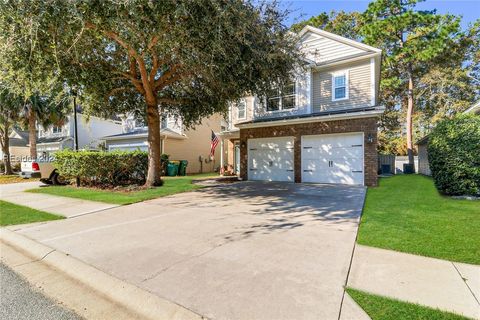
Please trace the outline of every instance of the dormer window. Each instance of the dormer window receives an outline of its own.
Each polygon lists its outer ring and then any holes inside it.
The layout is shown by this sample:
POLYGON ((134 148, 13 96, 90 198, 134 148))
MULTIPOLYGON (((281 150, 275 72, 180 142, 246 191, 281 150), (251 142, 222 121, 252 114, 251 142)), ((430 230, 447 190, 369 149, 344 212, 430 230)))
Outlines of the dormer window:
POLYGON ((341 71, 343 72, 336 73, 332 75, 332 101, 335 101, 348 99, 348 72, 346 71, 341 71))
POLYGON ((238 113, 237 115, 238 119, 245 119, 246 117, 246 101, 243 99, 237 103, 237 109, 238 113))
POLYGON ((296 87, 295 82, 291 82, 286 85, 281 89, 277 88, 271 90, 266 99, 266 107, 267 111, 273 111, 286 110, 290 109, 295 108, 296 104, 296 87))

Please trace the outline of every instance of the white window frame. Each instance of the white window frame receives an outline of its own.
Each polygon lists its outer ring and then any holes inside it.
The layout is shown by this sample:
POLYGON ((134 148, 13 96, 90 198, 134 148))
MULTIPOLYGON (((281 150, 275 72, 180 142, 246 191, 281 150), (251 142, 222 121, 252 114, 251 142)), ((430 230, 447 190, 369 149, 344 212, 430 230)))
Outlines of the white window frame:
POLYGON ((53 125, 52 128, 52 134, 62 134, 63 132, 63 126, 61 126, 53 125), (57 129, 59 130, 56 130, 57 129))
POLYGON ((264 100, 265 111, 269 113, 273 113, 289 111, 293 110, 298 109, 298 85, 296 80, 292 81, 293 85, 294 83, 295 92, 294 94, 284 95, 283 96, 283 92, 280 92, 280 88, 274 88, 277 90, 278 94, 277 96, 273 96, 269 98, 278 98, 279 100, 279 109, 277 110, 267 110, 267 105, 269 97, 265 97, 264 100), (295 106, 292 108, 284 109, 283 106, 283 98, 286 97, 292 97, 290 96, 294 96, 295 102, 295 106))
POLYGON ((331 93, 332 91, 332 102, 346 100, 350 99, 349 98, 349 70, 343 70, 341 71, 335 72, 331 74, 332 88, 331 93), (341 98, 335 98, 335 77, 341 76, 345 75, 345 97, 341 98))
POLYGON ((246 119, 247 115, 247 103, 245 99, 241 99, 237 105, 237 119, 242 120, 246 119), (239 109, 240 104, 243 104, 244 106, 244 113, 243 117, 240 117, 240 107, 239 109))

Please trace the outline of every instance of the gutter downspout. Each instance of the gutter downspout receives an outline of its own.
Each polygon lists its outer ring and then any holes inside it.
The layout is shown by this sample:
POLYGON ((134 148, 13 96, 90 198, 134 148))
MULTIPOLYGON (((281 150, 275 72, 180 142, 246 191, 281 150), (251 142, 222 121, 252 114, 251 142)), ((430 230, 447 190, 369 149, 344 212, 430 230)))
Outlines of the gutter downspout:
POLYGON ((220 166, 219 173, 220 175, 223 174, 224 166, 224 141, 223 136, 220 141, 220 166))

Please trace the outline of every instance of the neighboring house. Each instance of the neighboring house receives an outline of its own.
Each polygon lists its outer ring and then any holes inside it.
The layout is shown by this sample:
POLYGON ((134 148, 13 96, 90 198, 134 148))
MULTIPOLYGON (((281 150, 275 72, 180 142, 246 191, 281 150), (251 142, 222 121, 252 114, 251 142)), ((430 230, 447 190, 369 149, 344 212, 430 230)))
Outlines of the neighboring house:
MULTIPOLYGON (((92 116, 88 117, 80 113, 77 116, 78 144, 79 149, 94 150, 99 149, 102 142, 102 138, 106 135, 117 134, 122 133, 122 125, 120 121, 99 118, 92 116)), ((49 156, 58 150, 74 148, 74 119, 73 115, 69 115, 63 125, 53 125, 46 128, 38 125, 37 152, 38 157, 49 156)))
POLYGON ((222 164, 232 166, 243 179, 256 180, 351 184, 377 186, 377 119, 384 111, 383 107, 377 105, 380 77, 381 50, 307 25, 300 33, 300 45, 306 56, 306 68, 296 74, 291 84, 282 89, 274 88, 268 97, 246 97, 232 106, 220 133, 222 153, 222 164))
MULTIPOLYGON (((203 120, 201 124, 192 129, 186 130, 180 120, 176 120, 170 116, 162 120, 160 133, 162 154, 168 154, 171 160, 188 160, 187 173, 214 172, 220 165, 220 156, 217 151, 214 158, 210 160, 211 132, 220 130, 221 119, 221 115, 214 115, 203 120)), ((148 131, 144 122, 131 116, 127 116, 122 119, 123 129, 123 133, 102 137, 106 144, 107 150, 129 150, 127 151, 139 150, 148 151, 148 131)))
MULTIPOLYGON (((9 143, 10 147, 9 148, 10 156, 12 164, 18 163, 24 158, 29 157, 29 151, 28 142, 29 140, 28 135, 28 131, 24 131, 17 128, 13 128, 9 136, 9 143)), ((0 158, 3 162, 4 158, 3 151, 0 148, 0 158)))
MULTIPOLYGON (((429 167, 428 154, 428 144, 429 136, 427 135, 421 139, 417 141, 418 153, 418 173, 429 176, 431 175, 431 171, 429 167)), ((466 114, 472 113, 470 114, 480 115, 480 101, 479 101, 463 112, 466 114)))

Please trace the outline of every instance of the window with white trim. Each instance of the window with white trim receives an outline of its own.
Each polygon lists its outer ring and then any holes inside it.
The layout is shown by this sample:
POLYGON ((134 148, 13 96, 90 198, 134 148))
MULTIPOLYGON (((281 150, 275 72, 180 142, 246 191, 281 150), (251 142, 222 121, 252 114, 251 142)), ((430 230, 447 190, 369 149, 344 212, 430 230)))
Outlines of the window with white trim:
POLYGON ((237 117, 239 119, 245 119, 246 117, 246 101, 243 99, 241 99, 237 104, 237 112, 238 110, 237 117))
POLYGON ((53 134, 58 134, 62 133, 62 126, 53 126, 52 131, 53 134))
POLYGON ((336 73, 332 75, 332 101, 336 101, 341 100, 348 99, 348 73, 349 72, 345 71, 344 72, 336 73))
POLYGON ((282 88, 275 88, 271 90, 266 99, 266 111, 273 111, 286 110, 290 109, 295 108, 296 104, 296 88, 295 81, 287 84, 282 88))

